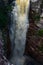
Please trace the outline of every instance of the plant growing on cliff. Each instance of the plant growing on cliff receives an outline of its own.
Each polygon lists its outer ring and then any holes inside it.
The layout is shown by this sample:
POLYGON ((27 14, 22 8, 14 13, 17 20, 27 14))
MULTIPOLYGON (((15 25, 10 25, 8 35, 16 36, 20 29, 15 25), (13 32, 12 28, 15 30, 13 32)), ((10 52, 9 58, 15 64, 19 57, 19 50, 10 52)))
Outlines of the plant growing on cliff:
POLYGON ((0 28, 2 28, 7 27, 5 26, 9 23, 8 20, 8 12, 12 10, 12 9, 11 5, 6 5, 8 6, 0 7, 0 28))
POLYGON ((43 29, 41 29, 37 31, 37 35, 43 37, 43 29))

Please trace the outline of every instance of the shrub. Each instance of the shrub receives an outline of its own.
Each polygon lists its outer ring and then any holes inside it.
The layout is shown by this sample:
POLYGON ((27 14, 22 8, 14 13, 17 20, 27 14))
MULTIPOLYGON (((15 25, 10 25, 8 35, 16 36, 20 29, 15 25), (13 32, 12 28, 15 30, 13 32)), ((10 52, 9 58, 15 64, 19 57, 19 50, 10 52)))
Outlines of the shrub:
POLYGON ((37 35, 40 36, 42 36, 43 38, 43 29, 41 29, 37 31, 37 35))
POLYGON ((4 28, 9 22, 8 21, 8 11, 11 11, 12 9, 13 8, 9 5, 2 7, 0 7, 0 28, 4 28))

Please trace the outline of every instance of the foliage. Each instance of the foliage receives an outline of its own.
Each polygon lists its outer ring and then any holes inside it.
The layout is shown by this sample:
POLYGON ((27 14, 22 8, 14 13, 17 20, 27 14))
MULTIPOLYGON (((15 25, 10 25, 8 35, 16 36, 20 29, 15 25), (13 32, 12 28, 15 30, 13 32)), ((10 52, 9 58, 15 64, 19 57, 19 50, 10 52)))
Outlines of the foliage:
POLYGON ((37 12, 33 10, 32 13, 32 17, 34 20, 35 21, 39 21, 40 19, 40 14, 39 13, 35 13, 37 12))
POLYGON ((40 44, 40 47, 37 48, 43 53, 43 42, 41 46, 40 44))
POLYGON ((0 8, 0 28, 4 28, 8 23, 8 12, 11 11, 12 7, 9 5, 1 7, 0 8))
POLYGON ((12 9, 11 5, 7 5, 6 8, 7 11, 11 11, 12 9))
POLYGON ((37 31, 37 35, 40 36, 42 36, 43 38, 43 29, 41 29, 37 31))
POLYGON ((40 20, 40 16, 37 12, 37 15, 36 13, 34 18, 37 22, 38 21, 40 20))

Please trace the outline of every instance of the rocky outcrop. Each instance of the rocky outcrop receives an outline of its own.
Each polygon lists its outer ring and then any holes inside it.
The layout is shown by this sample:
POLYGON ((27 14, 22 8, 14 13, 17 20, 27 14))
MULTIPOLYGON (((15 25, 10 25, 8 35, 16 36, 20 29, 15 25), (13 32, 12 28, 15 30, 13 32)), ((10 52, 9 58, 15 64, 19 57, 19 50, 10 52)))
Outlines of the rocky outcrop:
POLYGON ((42 40, 42 39, 39 38, 35 36, 28 36, 26 43, 26 46, 25 53, 28 57, 29 54, 31 56, 38 61, 42 63, 43 61, 43 53, 38 49, 39 45, 42 40), (39 40, 40 40, 40 41, 39 42, 39 40))
POLYGON ((2 30, 3 34, 4 46, 4 55, 5 55, 7 59, 9 59, 11 54, 11 44, 10 40, 9 31, 7 27, 2 30))
POLYGON ((36 31, 37 32, 39 28, 35 23, 35 21, 33 17, 32 8, 30 8, 30 23, 27 33, 27 37, 26 42, 24 55, 30 56, 29 55, 35 59, 37 61, 41 63, 42 63, 42 65, 43 65, 43 52, 42 53, 39 49, 41 42, 43 45, 43 37, 40 37, 36 35, 36 31))
MULTIPOLYGON (((6 8, 7 6, 4 5, 7 5, 8 0, 0 0, 0 4, 1 2, 0 7, 1 5, 0 10, 0 28, 3 34, 4 45, 5 55, 8 59, 9 58, 11 53, 11 44, 9 34, 9 24, 10 26, 9 22, 11 22, 11 20, 8 12, 6 8), (6 48, 6 49, 5 50, 5 48, 6 48)), ((8 8, 9 8, 10 7, 8 7, 8 8)), ((11 13, 10 12, 10 14, 11 14, 11 13)))
POLYGON ((0 30, 0 65, 14 65, 12 64, 8 61, 4 55, 3 44, 2 33, 0 30))

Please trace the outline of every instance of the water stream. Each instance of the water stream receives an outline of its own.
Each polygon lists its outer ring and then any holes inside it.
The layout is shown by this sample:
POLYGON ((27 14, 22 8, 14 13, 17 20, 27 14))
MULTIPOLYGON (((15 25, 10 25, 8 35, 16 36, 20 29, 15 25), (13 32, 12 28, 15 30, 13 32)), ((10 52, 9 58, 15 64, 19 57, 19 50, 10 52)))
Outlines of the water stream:
POLYGON ((12 13, 11 11, 12 15, 11 16, 12 23, 10 29, 11 32, 10 37, 12 45, 13 50, 13 54, 11 60, 10 61, 15 65, 24 65, 25 57, 23 55, 25 48, 26 36, 27 30, 29 26, 28 14, 30 2, 30 0, 15 0, 17 1, 13 1, 14 6, 13 4, 12 8, 13 7, 12 13))

